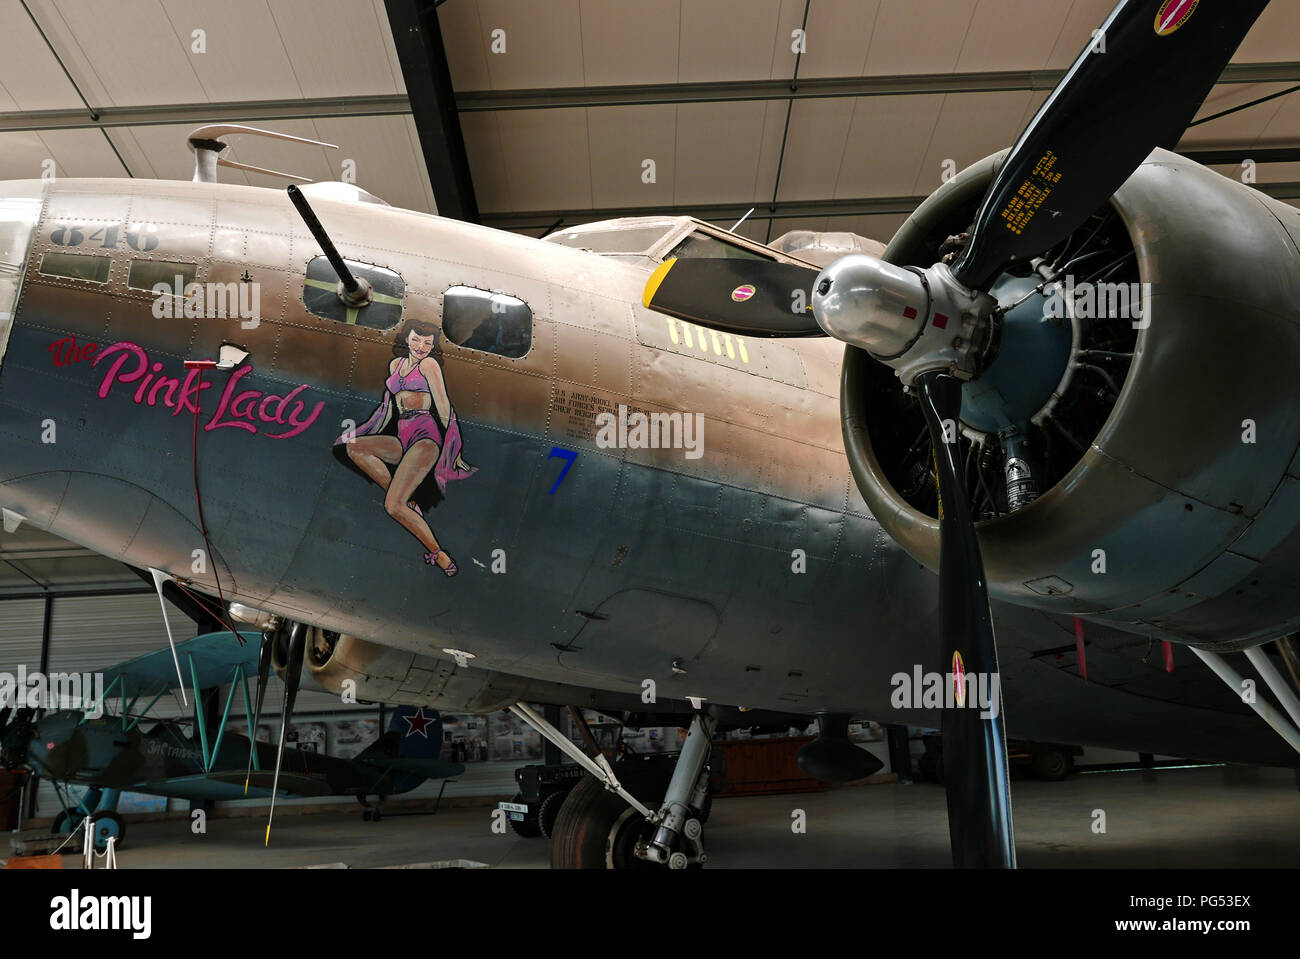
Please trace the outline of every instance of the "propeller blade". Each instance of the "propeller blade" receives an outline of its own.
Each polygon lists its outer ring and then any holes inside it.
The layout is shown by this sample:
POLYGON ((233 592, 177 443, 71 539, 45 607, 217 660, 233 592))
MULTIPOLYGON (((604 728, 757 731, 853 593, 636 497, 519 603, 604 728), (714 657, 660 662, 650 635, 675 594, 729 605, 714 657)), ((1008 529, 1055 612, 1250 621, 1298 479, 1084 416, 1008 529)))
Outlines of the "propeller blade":
POLYGON ((759 258, 670 258, 655 270, 644 289, 643 305, 647 308, 721 331, 747 335, 774 337, 825 335, 811 312, 811 288, 817 276, 816 269, 759 258))
POLYGON ((269 837, 274 814, 275 804, 285 748, 288 725, 292 715, 301 676, 307 631, 307 627, 301 623, 294 623, 289 641, 289 646, 284 671, 285 690, 275 772, 271 794, 271 800, 265 839, 265 845, 269 846, 269 837))
POLYGON ((256 734, 260 721, 270 669, 275 630, 263 630, 259 655, 256 700, 252 726, 249 732, 250 747, 243 794, 247 795, 257 743, 256 734))
POLYGON ((1268 1, 1122 0, 1018 139, 990 188, 977 215, 969 244, 952 271, 966 288, 984 290, 1008 261, 1038 254, 1059 242, 1099 208, 1131 175, 1155 147, 1174 147, 1268 1))
POLYGON ((944 663, 954 677, 955 706, 944 711, 942 730, 945 782, 954 864, 960 868, 1015 868, 1015 855, 1009 785, 1009 772, 1000 694, 995 708, 983 710, 978 702, 967 702, 968 686, 964 685, 966 675, 985 678, 991 691, 999 680, 996 644, 979 544, 964 486, 959 480, 958 445, 962 393, 960 381, 940 370, 921 374, 915 379, 933 446, 940 501, 940 610, 944 663))

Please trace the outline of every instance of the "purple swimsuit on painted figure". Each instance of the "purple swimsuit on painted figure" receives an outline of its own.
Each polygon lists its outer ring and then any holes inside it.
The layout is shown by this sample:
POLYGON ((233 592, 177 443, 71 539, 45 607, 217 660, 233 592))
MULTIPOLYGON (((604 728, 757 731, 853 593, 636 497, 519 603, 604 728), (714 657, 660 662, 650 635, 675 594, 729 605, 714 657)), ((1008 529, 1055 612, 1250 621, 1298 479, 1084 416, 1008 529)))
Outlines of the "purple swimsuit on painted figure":
MULTIPOLYGON (((476 472, 478 468, 457 465, 463 446, 455 410, 451 409, 445 434, 437 418, 430 409, 418 409, 398 412, 397 437, 404 454, 419 440, 430 439, 439 445, 439 456, 432 471, 440 492, 445 493, 447 481, 466 478, 476 472)), ((395 398, 397 393, 404 391, 421 391, 431 394, 430 384, 416 363, 404 376, 398 373, 403 363, 400 359, 397 366, 385 382, 388 393, 367 421, 355 430, 355 436, 373 435, 382 431, 388 423, 390 404, 396 409, 395 398)), ((424 553, 425 562, 436 566, 438 555, 447 555, 449 564, 443 571, 448 577, 458 573, 458 566, 444 550, 424 553)), ((410 503, 417 515, 423 516, 423 512, 416 503, 410 503)), ((343 434, 335 443, 347 442, 348 434, 343 434)))

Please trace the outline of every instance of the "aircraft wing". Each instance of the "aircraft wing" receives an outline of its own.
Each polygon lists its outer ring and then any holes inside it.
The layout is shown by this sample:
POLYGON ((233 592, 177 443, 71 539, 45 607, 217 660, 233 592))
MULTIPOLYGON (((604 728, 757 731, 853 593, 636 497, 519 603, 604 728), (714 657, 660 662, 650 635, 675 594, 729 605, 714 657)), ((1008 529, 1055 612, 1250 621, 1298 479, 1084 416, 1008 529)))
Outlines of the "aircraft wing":
MULTIPOLYGON (((134 787, 135 791, 151 794, 192 799, 237 800, 270 797, 273 781, 273 770, 253 770, 248 791, 244 790, 245 771, 233 770, 206 774, 193 774, 148 783, 134 787)), ((278 790, 279 798, 314 797, 333 794, 331 788, 322 781, 296 773, 282 770, 278 790)))
POLYGON ((392 757, 371 755, 356 757, 351 761, 359 765, 366 765, 397 774, 418 774, 430 779, 446 778, 459 775, 466 769, 463 764, 445 760, 413 757, 392 757))
MULTIPOLYGON (((228 630, 206 634, 176 644, 176 653, 185 682, 200 690, 230 683, 235 665, 242 665, 246 674, 256 677, 261 636, 258 632, 243 632, 244 645, 240 646, 228 630)), ((165 646, 156 651, 103 670, 105 691, 109 690, 118 679, 122 680, 121 695, 128 699, 138 696, 154 696, 179 686, 170 647, 165 646)))

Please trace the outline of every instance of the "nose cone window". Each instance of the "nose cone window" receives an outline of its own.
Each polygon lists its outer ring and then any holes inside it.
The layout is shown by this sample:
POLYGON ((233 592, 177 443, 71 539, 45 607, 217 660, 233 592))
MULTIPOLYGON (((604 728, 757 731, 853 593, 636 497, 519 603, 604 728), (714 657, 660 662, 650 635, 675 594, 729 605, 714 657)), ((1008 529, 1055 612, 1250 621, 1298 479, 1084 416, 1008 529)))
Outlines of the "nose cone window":
POLYGON ((443 333, 448 340, 462 347, 514 358, 524 357, 531 347, 532 313, 528 305, 516 297, 463 286, 454 286, 445 291, 443 301, 443 333))
POLYGON ((304 281, 303 302, 309 312, 323 318, 378 330, 394 329, 400 323, 404 293, 404 281, 398 273, 377 266, 348 260, 344 261, 353 275, 370 283, 373 293, 373 300, 364 307, 349 307, 337 295, 338 277, 326 257, 318 256, 310 261, 304 281))

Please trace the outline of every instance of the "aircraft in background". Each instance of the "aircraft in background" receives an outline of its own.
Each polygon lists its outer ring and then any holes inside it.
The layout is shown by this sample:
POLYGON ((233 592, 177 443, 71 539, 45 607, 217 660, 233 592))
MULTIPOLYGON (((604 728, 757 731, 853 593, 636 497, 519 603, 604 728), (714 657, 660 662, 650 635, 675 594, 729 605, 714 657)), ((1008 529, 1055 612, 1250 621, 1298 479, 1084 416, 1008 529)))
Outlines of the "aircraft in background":
POLYGON ((111 836, 120 848, 127 826, 116 810, 123 791, 195 801, 334 796, 355 796, 364 808, 366 820, 381 818, 378 807, 366 801, 409 792, 428 780, 462 774, 464 765, 439 759, 443 728, 438 712, 410 706, 394 709, 386 732, 351 760, 296 749, 279 749, 227 730, 235 694, 242 691, 247 728, 255 731, 260 707, 249 695, 249 677, 256 677, 260 634, 246 633, 247 645, 238 645, 227 631, 201 635, 176 645, 176 652, 191 677, 195 709, 194 723, 152 718, 149 714, 161 697, 177 687, 171 652, 163 649, 104 671, 104 699, 87 709, 59 709, 34 720, 15 711, 0 728, 6 768, 25 767, 54 785, 64 809, 50 826, 55 833, 73 832, 89 814, 95 847, 102 852, 111 836), (221 717, 204 715, 204 694, 230 683, 221 717), (120 713, 92 718, 111 698, 122 702, 120 713), (71 794, 71 787, 86 787, 79 800, 71 794))
POLYGON ((1300 375, 1300 212, 1162 149, 1174 145, 1265 4, 1122 0, 1059 86, 1011 150, 966 169, 923 203, 882 252, 852 236, 787 237, 768 247, 688 217, 635 218, 566 229, 539 240, 390 207, 354 185, 313 184, 280 192, 215 183, 228 126, 195 131, 196 183, 104 179, 0 184, 0 501, 7 528, 26 521, 210 598, 222 616, 257 625, 293 696, 300 673, 367 698, 477 714, 508 706, 564 750, 568 740, 525 703, 568 704, 658 724, 666 716, 691 727, 675 769, 636 770, 566 747, 592 775, 565 800, 551 843, 555 866, 700 864, 709 744, 715 729, 817 714, 823 733, 801 759, 825 778, 850 779, 867 767, 844 733, 850 717, 942 727, 953 853, 958 865, 1014 865, 1003 725, 1015 737, 1205 758, 1295 765, 1300 732, 1268 703, 1243 704, 1227 654, 1243 650, 1295 722, 1300 705, 1274 662, 1300 662, 1288 635, 1300 625, 1300 410, 1290 383, 1300 375), (1059 301, 1058 286, 1142 291, 1133 298, 1059 301), (1233 688, 1196 669, 1162 674, 1189 647, 1233 688))

